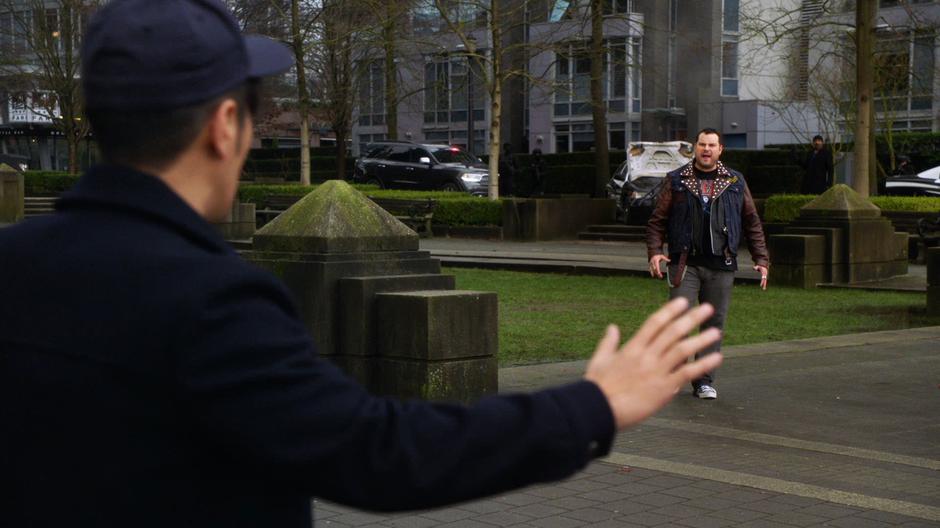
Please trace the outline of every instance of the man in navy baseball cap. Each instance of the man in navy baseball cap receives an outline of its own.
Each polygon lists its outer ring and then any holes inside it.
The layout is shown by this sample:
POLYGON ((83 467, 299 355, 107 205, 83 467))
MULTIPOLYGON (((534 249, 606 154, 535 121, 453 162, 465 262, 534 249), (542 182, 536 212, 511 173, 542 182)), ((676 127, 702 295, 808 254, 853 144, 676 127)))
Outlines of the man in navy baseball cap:
POLYGON ((284 45, 263 36, 243 36, 231 12, 217 0, 118 0, 101 9, 90 22, 82 48, 82 79, 88 108, 122 110, 162 110, 186 106, 206 101, 240 85, 246 81, 280 73, 293 66, 292 54, 284 45))
POLYGON ((310 527, 312 495, 355 507, 386 510, 427 508, 569 475, 609 451, 615 431, 638 423, 663 406, 682 385, 719 365, 719 353, 687 364, 685 360, 719 338, 715 330, 684 337, 713 312, 706 304, 689 311, 682 298, 665 306, 622 348, 616 327, 610 326, 581 380, 529 395, 495 396, 469 406, 397 401, 371 395, 326 360, 320 359, 286 288, 273 276, 240 259, 208 221, 222 218, 229 210, 250 144, 256 78, 290 67, 290 54, 277 43, 240 36, 231 14, 216 0, 114 0, 90 22, 83 51, 83 76, 89 116, 106 163, 93 168, 58 202, 56 213, 0 229, 0 291, 9 302, 0 302, 0 476, 9 484, 0 495, 0 526, 189 527, 310 527))

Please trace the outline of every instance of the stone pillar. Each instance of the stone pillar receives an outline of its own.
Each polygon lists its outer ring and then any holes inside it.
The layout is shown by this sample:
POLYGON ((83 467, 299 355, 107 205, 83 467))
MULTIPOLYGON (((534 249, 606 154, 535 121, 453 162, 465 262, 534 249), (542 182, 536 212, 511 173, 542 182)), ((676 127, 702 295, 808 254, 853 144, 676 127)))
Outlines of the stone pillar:
POLYGON ((495 308, 490 319, 471 315, 495 303, 495 295, 453 293, 454 278, 440 274, 440 262, 418 248, 418 235, 400 221, 343 181, 331 180, 320 186, 253 234, 253 250, 242 254, 245 258, 277 274, 293 293, 303 319, 321 353, 375 392, 403 397, 423 397, 467 402, 495 391, 496 339, 495 308), (430 315, 418 317, 409 307, 381 310, 386 292, 417 292, 426 300, 425 311, 430 315), (397 334, 435 336, 435 340, 390 347, 389 342, 402 343, 397 334), (446 343, 464 343, 462 350, 476 349, 476 355, 450 354, 439 347, 446 343), (477 320, 486 321, 478 328, 477 320))
POLYGON ((4 170, 0 166, 0 224, 5 224, 14 223, 20 221, 24 218, 24 177, 22 173, 14 170, 4 170))
POLYGON ((940 247, 933 247, 926 249, 927 256, 926 260, 927 264, 927 312, 929 316, 940 316, 940 247))
MULTIPOLYGON (((856 283, 877 280, 906 274, 908 270, 907 251, 907 233, 896 233, 889 219, 883 216, 878 208, 843 183, 834 186, 802 208, 799 216, 785 231, 784 235, 772 235, 769 240, 770 247, 793 245, 794 241, 774 240, 781 236, 822 236, 825 242, 823 250, 824 257, 822 279, 827 282, 840 283, 856 283)), ((804 281, 794 281, 793 286, 811 287, 804 281)), ((798 255, 784 256, 793 264, 798 255)), ((815 258, 816 252, 810 252, 804 256, 815 258)), ((820 263, 806 261, 807 265, 815 265, 820 263)), ((804 247, 816 242, 806 241, 804 247)), ((778 248, 777 255, 784 255, 778 248)))

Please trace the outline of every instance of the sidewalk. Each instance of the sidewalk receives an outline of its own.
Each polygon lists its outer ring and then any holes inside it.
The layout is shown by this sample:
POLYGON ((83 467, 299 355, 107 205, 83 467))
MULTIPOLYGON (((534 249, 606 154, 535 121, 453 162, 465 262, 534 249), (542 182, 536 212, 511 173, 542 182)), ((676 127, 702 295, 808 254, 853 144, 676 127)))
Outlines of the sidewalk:
MULTIPOLYGON (((731 347, 724 350, 727 357, 716 382, 721 398, 708 403, 682 393, 658 415, 638 427, 620 434, 608 458, 596 461, 570 479, 442 509, 400 514, 366 513, 315 500, 316 526, 485 528, 495 526, 534 527, 627 527, 654 526, 721 527, 940 527, 940 327, 934 327, 731 347)), ((584 361, 508 368, 499 371, 502 392, 527 391, 580 378, 584 361)))
MULTIPOLYGON (((420 240, 420 248, 428 251, 445 266, 482 268, 579 274, 634 275, 648 276, 648 263, 645 244, 641 242, 555 241, 545 242, 523 242, 446 238, 432 238, 420 240)), ((926 291, 926 267, 922 265, 909 265, 908 275, 870 283, 851 285, 825 285, 831 287, 903 291, 926 291)), ((752 269, 753 263, 747 250, 742 248, 738 259, 740 268, 736 273, 736 280, 740 282, 759 282, 759 273, 752 269)), ((773 286, 773 270, 771 266, 771 286, 773 286)))

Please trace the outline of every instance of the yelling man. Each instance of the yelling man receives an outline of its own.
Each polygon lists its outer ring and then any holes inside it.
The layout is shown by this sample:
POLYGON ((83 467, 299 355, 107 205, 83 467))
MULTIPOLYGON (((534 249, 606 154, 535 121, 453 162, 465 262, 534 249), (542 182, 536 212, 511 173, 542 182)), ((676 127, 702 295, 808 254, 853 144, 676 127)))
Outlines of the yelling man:
MULTIPOLYGON (((767 288, 769 260, 761 223, 752 198, 742 174, 725 166, 719 159, 723 150, 720 132, 706 127, 696 136, 694 161, 669 173, 658 196, 656 205, 647 227, 647 244, 650 275, 662 279, 661 265, 665 262, 671 298, 684 297, 691 303, 707 303, 714 306, 715 312, 701 327, 723 329, 728 309, 737 262, 737 252, 742 236, 747 239, 755 270, 760 272, 762 290, 767 288), (668 241, 668 254, 663 250, 668 241)), ((692 381, 694 396, 704 399, 717 399, 717 392, 713 385, 714 372, 710 371, 692 381)), ((699 357, 719 350, 720 341, 695 356, 699 357)))

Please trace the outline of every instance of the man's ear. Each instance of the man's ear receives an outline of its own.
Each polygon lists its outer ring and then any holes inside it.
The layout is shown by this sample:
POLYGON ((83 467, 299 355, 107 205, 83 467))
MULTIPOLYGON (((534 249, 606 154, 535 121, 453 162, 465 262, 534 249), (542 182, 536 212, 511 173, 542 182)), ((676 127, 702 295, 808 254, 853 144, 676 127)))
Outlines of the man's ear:
POLYGON ((239 126, 237 103, 232 99, 224 99, 211 113, 207 122, 207 142, 211 154, 222 159, 235 155, 238 150, 239 126))

